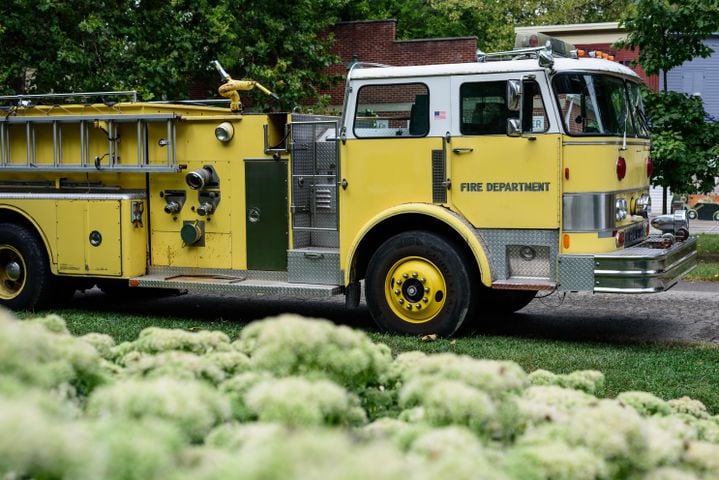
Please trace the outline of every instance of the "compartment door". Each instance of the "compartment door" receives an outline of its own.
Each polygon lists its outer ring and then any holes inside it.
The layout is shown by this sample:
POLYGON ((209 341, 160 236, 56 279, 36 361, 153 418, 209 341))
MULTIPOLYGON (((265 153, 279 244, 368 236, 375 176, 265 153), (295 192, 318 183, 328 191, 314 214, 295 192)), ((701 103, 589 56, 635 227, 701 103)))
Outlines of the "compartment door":
POLYGON ((245 159, 246 199, 247 265, 249 270, 264 270, 287 271, 288 230, 287 165, 286 160, 276 160, 270 159, 245 159))

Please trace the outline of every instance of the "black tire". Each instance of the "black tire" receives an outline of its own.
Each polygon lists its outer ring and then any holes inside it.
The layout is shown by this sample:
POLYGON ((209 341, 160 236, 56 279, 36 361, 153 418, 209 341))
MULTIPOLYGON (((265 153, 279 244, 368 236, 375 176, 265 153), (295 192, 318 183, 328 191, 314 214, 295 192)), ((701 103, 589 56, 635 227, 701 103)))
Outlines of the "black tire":
POLYGON ((44 245, 33 231, 23 226, 9 223, 0 223, 0 304, 10 309, 16 310, 31 309, 42 309, 48 307, 53 299, 53 279, 46 250, 44 245))
POLYGON ((371 315, 380 328, 399 333, 413 335, 436 334, 445 337, 450 336, 458 330, 470 313, 473 288, 472 275, 468 268, 470 264, 451 242, 441 236, 426 231, 411 231, 391 237, 379 247, 369 261, 365 287, 367 302, 371 315))
POLYGON ((689 209, 686 214, 687 218, 691 220, 697 219, 698 218, 698 214, 697 210, 693 209, 689 209))

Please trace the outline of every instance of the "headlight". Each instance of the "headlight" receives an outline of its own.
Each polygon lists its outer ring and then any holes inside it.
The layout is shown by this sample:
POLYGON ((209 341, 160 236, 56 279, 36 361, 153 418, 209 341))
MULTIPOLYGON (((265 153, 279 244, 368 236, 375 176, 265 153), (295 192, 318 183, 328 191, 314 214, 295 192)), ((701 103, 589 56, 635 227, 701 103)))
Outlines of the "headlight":
POLYGON ((233 138, 234 134, 234 129, 233 125, 229 122, 223 122, 215 128, 215 135, 218 140, 223 143, 227 143, 233 138))
POLYGON ((635 201, 634 208, 634 215, 640 215, 646 218, 651 214, 651 197, 647 194, 643 194, 635 201))
POLYGON ((626 199, 622 198, 618 198, 615 204, 616 208, 615 215, 616 220, 619 221, 623 220, 627 217, 628 211, 628 205, 626 199))

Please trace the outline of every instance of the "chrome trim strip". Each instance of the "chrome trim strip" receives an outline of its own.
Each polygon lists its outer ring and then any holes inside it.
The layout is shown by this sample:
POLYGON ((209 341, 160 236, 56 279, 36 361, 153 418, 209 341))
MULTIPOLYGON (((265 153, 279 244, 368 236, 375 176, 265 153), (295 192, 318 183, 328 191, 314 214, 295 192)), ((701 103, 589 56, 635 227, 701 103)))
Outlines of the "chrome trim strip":
POLYGON ((90 193, 86 194, 80 193, 14 193, 0 192, 0 200, 134 200, 147 198, 145 192, 105 193, 107 194, 97 193, 90 193))
MULTIPOLYGON (((624 145, 623 141, 590 141, 586 142, 578 141, 567 141, 562 143, 562 146, 568 146, 585 145, 589 146, 606 145, 624 145)), ((646 139, 645 141, 627 141, 626 144, 627 145, 635 146, 638 145, 650 147, 650 140, 646 139)))
POLYGON ((562 211, 563 231, 568 232, 590 232, 614 229, 616 225, 615 212, 615 207, 616 195, 613 193, 564 193, 562 200, 562 211))

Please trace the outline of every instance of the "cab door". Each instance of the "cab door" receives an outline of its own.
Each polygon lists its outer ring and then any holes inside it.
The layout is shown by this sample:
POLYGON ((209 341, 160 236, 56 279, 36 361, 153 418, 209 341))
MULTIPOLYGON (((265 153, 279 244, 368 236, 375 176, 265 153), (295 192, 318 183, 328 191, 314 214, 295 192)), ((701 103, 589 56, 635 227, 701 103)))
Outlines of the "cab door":
POLYGON ((508 74, 454 76, 451 80, 452 107, 457 109, 452 120, 451 141, 448 145, 449 171, 451 183, 450 204, 478 228, 507 228, 554 229, 560 226, 560 163, 561 139, 557 125, 552 124, 546 108, 550 101, 547 85, 517 73, 513 78, 521 83, 523 92, 518 111, 509 110, 507 97, 508 74), (521 136, 509 136, 507 130, 508 119, 521 117, 522 131, 521 136))

